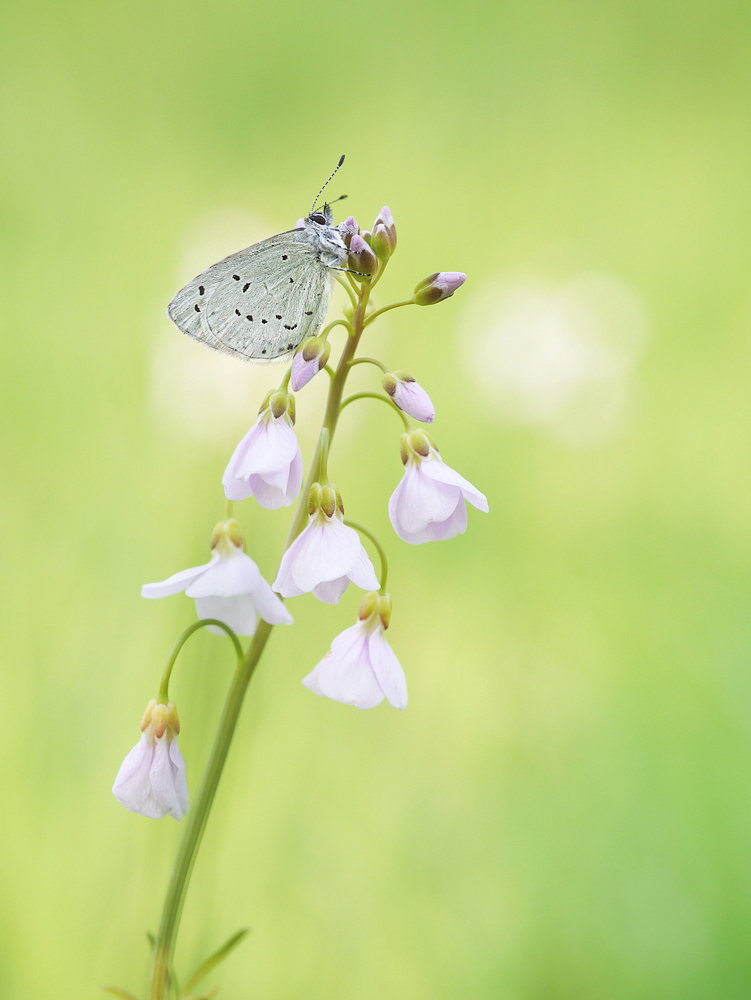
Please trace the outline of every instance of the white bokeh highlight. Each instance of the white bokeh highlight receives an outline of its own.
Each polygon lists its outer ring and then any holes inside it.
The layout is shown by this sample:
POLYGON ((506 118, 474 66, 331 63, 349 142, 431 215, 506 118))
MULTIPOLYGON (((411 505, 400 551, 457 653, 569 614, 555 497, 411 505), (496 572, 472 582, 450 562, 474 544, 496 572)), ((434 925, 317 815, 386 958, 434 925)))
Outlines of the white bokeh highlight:
POLYGON ((597 445, 618 431, 628 417, 638 390, 636 369, 643 352, 648 328, 647 307, 639 292, 612 274, 590 273, 559 283, 531 278, 499 281, 475 294, 465 310, 460 332, 460 349, 464 365, 481 390, 491 414, 501 421, 540 427, 571 445, 597 445))

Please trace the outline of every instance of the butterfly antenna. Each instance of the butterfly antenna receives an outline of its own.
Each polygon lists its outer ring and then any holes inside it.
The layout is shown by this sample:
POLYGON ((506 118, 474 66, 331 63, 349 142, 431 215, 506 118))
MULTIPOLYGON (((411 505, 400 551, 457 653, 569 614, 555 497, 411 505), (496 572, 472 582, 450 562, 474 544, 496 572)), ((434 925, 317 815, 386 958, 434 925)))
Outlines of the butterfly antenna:
POLYGON ((320 196, 333 178, 343 163, 346 156, 343 154, 333 172, 319 191, 313 203, 310 214, 312 214, 315 210, 316 205, 320 196))

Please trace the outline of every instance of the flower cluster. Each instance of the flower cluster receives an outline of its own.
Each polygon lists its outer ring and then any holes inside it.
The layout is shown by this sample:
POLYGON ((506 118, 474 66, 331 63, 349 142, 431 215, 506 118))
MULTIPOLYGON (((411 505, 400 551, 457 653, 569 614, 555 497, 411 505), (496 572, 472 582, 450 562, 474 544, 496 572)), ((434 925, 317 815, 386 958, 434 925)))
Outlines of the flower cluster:
MULTIPOLYGON (((342 391, 361 336, 379 312, 370 302, 371 293, 398 245, 392 211, 385 205, 369 230, 361 230, 352 215, 330 233, 349 271, 344 281, 352 302, 343 319, 301 341, 280 386, 267 392, 255 423, 237 445, 221 478, 228 505, 253 497, 261 507, 274 511, 299 501, 289 541, 271 586, 248 554, 238 521, 229 512, 213 529, 210 561, 141 588, 144 598, 160 598, 183 592, 195 601, 197 616, 214 632, 228 631, 241 654, 238 636, 254 636, 260 619, 269 625, 294 623, 283 601, 309 593, 325 604, 337 604, 351 583, 366 592, 356 623, 334 637, 329 650, 302 682, 310 691, 334 701, 369 710, 385 699, 396 709, 408 705, 405 675, 384 634, 391 620, 392 601, 386 590, 386 559, 380 544, 366 528, 345 520, 341 493, 328 479, 329 448, 342 408, 361 396, 377 397, 398 414, 405 426, 399 445, 404 471, 388 502, 389 519, 398 537, 412 545, 453 538, 465 531, 468 521, 467 504, 487 512, 487 498, 458 473, 444 463, 431 436, 423 429, 412 429, 407 418, 433 425, 436 410, 427 392, 413 376, 401 370, 390 370, 375 358, 360 358, 381 368, 380 391, 357 394, 342 402, 342 391), (332 381, 322 430, 302 496, 303 462, 295 430, 295 394, 325 368, 332 381), (328 368, 332 349, 328 336, 338 324, 347 327, 347 340, 336 369, 328 368), (363 546, 361 535, 375 546, 380 558, 380 576, 363 546)), ((184 763, 177 747, 178 720, 174 705, 165 698, 173 657, 164 678, 159 702, 150 702, 143 719, 141 739, 122 764, 112 791, 129 810, 153 817, 168 815, 180 820, 188 805, 184 763)), ((411 299, 384 308, 413 304, 427 306, 451 297, 466 279, 460 272, 436 272, 418 283, 411 299)), ((299 220, 298 227, 306 228, 309 220, 299 220)))

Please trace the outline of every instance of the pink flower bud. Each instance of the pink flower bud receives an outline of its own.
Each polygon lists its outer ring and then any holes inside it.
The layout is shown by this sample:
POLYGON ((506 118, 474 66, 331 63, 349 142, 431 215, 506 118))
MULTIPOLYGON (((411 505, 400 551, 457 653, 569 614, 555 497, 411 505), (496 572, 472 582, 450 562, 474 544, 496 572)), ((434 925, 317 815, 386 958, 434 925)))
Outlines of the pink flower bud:
POLYGON ((304 341, 301 347, 293 358, 291 369, 290 384, 293 391, 298 391, 312 379, 327 363, 330 353, 330 345, 317 336, 304 341))
POLYGON ((383 387, 399 408, 421 422, 432 423, 435 416, 435 409, 427 393, 417 382, 413 377, 404 372, 396 371, 383 377, 383 387))
POLYGON ((374 274, 378 266, 378 260, 372 249, 368 245, 362 237, 359 235, 353 235, 350 244, 348 266, 353 270, 358 272, 363 275, 370 276, 374 274))
POLYGON ((384 206, 373 224, 371 243, 372 248, 379 259, 385 262, 393 253, 397 244, 396 230, 392 214, 388 206, 384 206))
POLYGON ((424 279, 416 286, 413 300, 416 305, 428 305, 433 304, 451 296, 466 281, 466 274, 459 272, 439 272, 431 275, 424 279))
POLYGON ((349 248, 353 236, 359 234, 359 228, 357 223, 353 216, 350 216, 343 222, 338 227, 343 239, 345 245, 349 248))

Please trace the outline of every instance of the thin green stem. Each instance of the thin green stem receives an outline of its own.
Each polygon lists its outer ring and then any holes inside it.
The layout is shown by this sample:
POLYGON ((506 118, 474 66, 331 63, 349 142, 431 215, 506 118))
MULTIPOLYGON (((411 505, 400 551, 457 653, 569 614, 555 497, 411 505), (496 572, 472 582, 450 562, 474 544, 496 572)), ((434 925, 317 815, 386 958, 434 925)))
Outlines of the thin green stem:
POLYGON ((354 529, 370 540, 378 552, 381 564, 380 587, 380 592, 384 594, 388 575, 388 568, 387 559, 383 548, 378 541, 374 534, 362 525, 349 519, 345 519, 344 524, 354 529))
POLYGON ((350 363, 350 368, 358 364, 367 363, 374 365, 380 368, 383 373, 387 373, 388 369, 382 362, 375 358, 362 356, 352 360, 350 363))
POLYGON ((288 387, 289 382, 291 375, 291 364, 287 369, 280 384, 279 389, 286 391, 288 387))
POLYGON ((240 658, 226 698, 214 743, 200 789, 188 817, 169 884, 154 949, 151 971, 149 996, 150 1000, 166 1000, 169 994, 170 971, 180 918, 187 888, 197 853, 235 729, 246 689, 273 627, 261 620, 246 655, 240 658))
POLYGON ((190 636, 203 627, 211 625, 218 627, 224 630, 234 645, 238 660, 243 657, 243 650, 238 638, 234 631, 224 623, 216 619, 202 619, 190 625, 180 636, 173 647, 164 670, 159 690, 158 703, 167 704, 169 700, 168 689, 172 671, 179 653, 190 636))
POLYGON ((225 499, 225 519, 231 519, 233 512, 233 501, 229 499, 225 499))
POLYGON ((320 437, 320 460, 318 478, 318 482, 322 485, 329 485, 327 466, 329 442, 329 433, 327 429, 323 427, 320 437))
POLYGON ((370 325, 377 317, 390 310, 413 304, 413 299, 409 299, 398 302, 382 307, 369 315, 364 324, 366 326, 370 325))
POLYGON ((403 411, 386 395, 374 392, 358 392, 344 399, 340 408, 342 410, 351 403, 360 399, 371 398, 379 400, 387 404, 399 415, 403 422, 406 431, 410 431, 410 425, 403 411))
POLYGON ((339 325, 344 326, 350 334, 352 331, 351 325, 346 319, 337 319, 326 326, 319 336, 325 340, 332 329, 339 325))
POLYGON ((356 309, 357 305, 357 298, 349 283, 338 274, 334 274, 335 279, 346 291, 350 299, 353 309, 356 309))
MULTIPOLYGON (((230 746, 246 690, 273 627, 261 620, 247 652, 239 657, 237 667, 226 698, 214 743, 199 791, 188 818, 169 883, 155 944, 150 977, 149 1000, 167 1000, 170 983, 170 971, 183 904, 196 856, 230 746)), ((285 551, 304 528, 307 518, 307 505, 310 488, 319 469, 324 438, 331 442, 339 416, 341 400, 350 365, 364 328, 364 318, 369 296, 369 287, 363 284, 358 298, 351 296, 354 308, 352 331, 344 347, 337 367, 330 381, 329 392, 321 432, 285 545, 285 551)))

